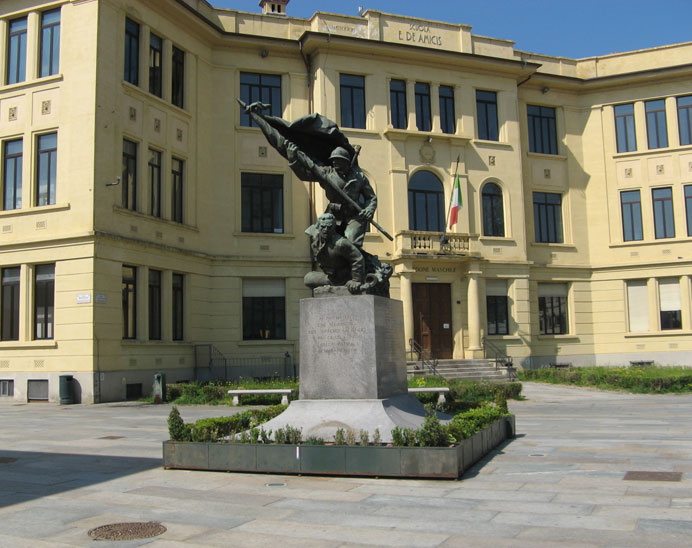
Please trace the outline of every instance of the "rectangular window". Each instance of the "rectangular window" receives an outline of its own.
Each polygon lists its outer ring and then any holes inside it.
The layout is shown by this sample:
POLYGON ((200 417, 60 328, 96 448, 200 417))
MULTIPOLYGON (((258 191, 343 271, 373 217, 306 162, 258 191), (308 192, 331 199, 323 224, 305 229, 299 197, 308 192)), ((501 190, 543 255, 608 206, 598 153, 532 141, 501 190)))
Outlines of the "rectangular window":
POLYGON ((55 282, 55 264, 35 265, 34 272, 34 338, 37 340, 54 338, 54 304, 55 282))
POLYGON ((183 187, 184 165, 184 161, 176 158, 172 158, 172 172, 171 205, 172 209, 171 214, 171 219, 176 222, 182 223, 184 220, 183 209, 184 185, 183 187))
POLYGON ((478 131, 478 138, 482 140, 499 141, 499 132, 497 102, 497 93, 492 91, 476 90, 477 117, 478 131))
POLYGON ((509 333, 507 284, 505 280, 486 280, 486 291, 487 331, 488 335, 505 335, 509 333))
POLYGON ((692 185, 686 185, 684 188, 684 193, 686 208, 687 234, 688 236, 692 236, 692 185))
POLYGON ((673 210, 672 189, 668 187, 652 189, 654 217, 655 239, 670 238, 675 238, 674 214, 673 210))
POLYGON ((660 322, 661 330, 673 330, 682 328, 681 315, 681 309, 680 286, 678 278, 664 278, 658 280, 660 308, 660 322))
POLYGON ((285 284, 283 279, 245 279, 243 283, 243 340, 274 339, 282 340, 286 339, 285 316, 285 284))
POLYGON ((123 320, 123 339, 136 339, 136 275, 137 269, 133 266, 123 265, 122 274, 122 298, 123 320))
POLYGON ((57 133, 51 133, 38 136, 37 163, 37 206, 56 204, 57 151, 57 133))
POLYGON ((639 190, 621 192, 621 206, 622 214, 623 236, 623 241, 635 241, 643 239, 641 202, 639 190))
POLYGON ((42 77, 58 74, 59 70, 60 29, 60 9, 56 9, 49 11, 43 12, 41 18, 41 38, 40 53, 39 76, 42 77))
MULTIPOLYGON (((250 104, 259 101, 272 107, 264 113, 279 117, 283 114, 282 113, 281 88, 281 76, 255 73, 240 72, 240 97, 245 103, 250 104)), ((240 126, 252 127, 256 125, 250 116, 241 108, 240 113, 240 126)))
POLYGON ((283 233, 283 175, 250 173, 241 173, 242 211, 242 231, 258 233, 283 233))
POLYGON ((149 214, 156 217, 161 217, 161 165, 162 153, 158 151, 150 149, 149 152, 149 160, 148 164, 149 170, 149 214))
POLYGON ((555 193, 533 192, 535 236, 536 242, 551 243, 563 243, 561 207, 561 195, 555 193))
POLYGON ((1 340, 19 340, 19 309, 20 287, 20 267, 11 267, 9 268, 3 268, 1 272, 1 284, 2 288, 1 297, 1 304, 2 310, 0 319, 1 327, 1 340))
POLYGON ((162 62, 163 42, 162 38, 152 33, 150 35, 149 62, 149 92, 159 97, 162 97, 162 62))
POLYGON ((692 95, 688 96, 677 98, 678 119, 679 127, 680 145, 688 145, 692 144, 692 95))
POLYGON ((648 142, 648 149, 664 148, 668 146, 667 125, 665 106, 665 99, 645 101, 646 122, 648 142))
POLYGON ((365 120, 365 92, 364 77, 358 75, 340 74, 340 92, 341 114, 341 127, 358 128, 365 129, 366 125, 365 120))
POLYGON ((4 142, 3 183, 3 210, 21 209, 22 205, 22 180, 23 158, 23 139, 8 141, 4 142))
POLYGON ((149 309, 149 340, 161 340, 161 308, 162 304, 161 281, 161 271, 150 269, 149 272, 148 289, 149 309))
POLYGON ((442 85, 439 88, 439 100, 440 110, 441 128, 444 133, 454 134, 456 130, 456 118, 454 100, 454 87, 442 85))
POLYGON ((406 129, 408 124, 407 116, 406 87, 405 81, 392 79, 390 83, 391 123, 394 128, 402 129, 406 129))
POLYGON ((630 102, 629 104, 617 105, 614 108, 617 148, 618 153, 624 152, 637 151, 634 112, 634 105, 630 102))
POLYGON ((27 34, 27 17, 23 17, 9 22, 9 31, 7 53, 7 68, 6 81, 8 85, 25 81, 26 77, 27 34))
POLYGON ((539 315, 540 333, 552 335, 565 334, 569 333, 568 326, 567 301, 567 284, 562 284, 548 283, 542 284, 538 283, 539 307, 539 315))
POLYGON ((172 48, 172 85, 171 100, 172 104, 182 109, 184 107, 185 69, 185 52, 174 46, 172 48))
POLYGON ((527 105, 527 111, 529 138, 529 152, 548 154, 557 154, 556 116, 555 109, 556 108, 532 105, 527 105))
POLYGON ((632 280, 627 282, 627 300, 628 308, 629 332, 648 332, 650 328, 649 321, 649 311, 648 288, 646 280, 632 280))
POLYGON ((430 85, 427 83, 416 82, 415 89, 416 124, 419 131, 431 131, 431 113, 430 90, 430 85))
POLYGON ((138 85, 139 65, 139 24, 127 18, 125 32, 125 50, 124 73, 124 80, 134 85, 138 85))
POLYGON ((0 380, 0 397, 12 397, 14 394, 14 380, 0 380))
POLYGON ((136 210, 137 182, 137 151, 138 147, 137 143, 124 139, 123 142, 122 182, 122 207, 131 210, 136 210))
POLYGON ((184 274, 174 273, 172 275, 172 340, 184 340, 184 322, 183 318, 184 304, 184 274))

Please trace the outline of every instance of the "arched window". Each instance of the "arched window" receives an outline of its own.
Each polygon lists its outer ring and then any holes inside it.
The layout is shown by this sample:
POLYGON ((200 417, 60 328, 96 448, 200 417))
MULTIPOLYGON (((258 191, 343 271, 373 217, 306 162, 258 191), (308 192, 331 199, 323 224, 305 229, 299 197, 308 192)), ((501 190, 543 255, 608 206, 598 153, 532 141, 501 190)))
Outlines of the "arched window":
POLYGON ((502 191, 498 185, 494 183, 488 183, 483 186, 482 195, 483 225, 483 236, 494 236, 505 237, 502 191))
POLYGON ((410 179, 408 187, 409 215, 409 226, 410 230, 442 232, 445 224, 444 192, 442 183, 436 175, 428 171, 419 171, 410 179))

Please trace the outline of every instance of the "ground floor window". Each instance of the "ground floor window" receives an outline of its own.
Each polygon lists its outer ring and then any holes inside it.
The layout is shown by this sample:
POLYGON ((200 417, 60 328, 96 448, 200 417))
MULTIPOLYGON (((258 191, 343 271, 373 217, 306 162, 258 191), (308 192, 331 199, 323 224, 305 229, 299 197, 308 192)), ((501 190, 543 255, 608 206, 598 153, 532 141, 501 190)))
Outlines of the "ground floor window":
POLYGON ((12 397, 14 394, 14 380, 0 380, 0 397, 12 397))
POLYGON ((136 267, 123 265, 122 272, 122 300, 123 322, 123 339, 136 339, 136 267))
POLYGON ((663 278, 658 280, 660 307, 660 326, 661 330, 673 330, 682 328, 681 313, 681 309, 680 286, 678 278, 663 278))
POLYGON ((172 336, 173 340, 184 340, 184 324, 183 320, 184 302, 184 274, 174 273, 172 275, 172 323, 173 331, 172 336))
POLYGON ((567 291, 567 284, 555 283, 538 284, 539 306, 539 315, 540 333, 551 335, 565 334, 569 333, 568 326, 567 291))
POLYGON ((629 327, 629 332, 647 332, 650 330, 648 288, 647 280, 631 280, 627 282, 627 299, 629 327))
POLYGON ((1 315, 0 319, 1 329, 1 340, 19 340, 19 304, 20 282, 20 267, 15 267, 3 268, 1 272, 1 315))
POLYGON ((507 282, 504 280, 486 280, 486 299, 487 321, 487 335, 505 335, 509 333, 509 312, 507 290, 507 282))
POLYGON ((53 339, 54 335, 54 304, 55 282, 55 264, 45 264, 43 265, 36 265, 34 272, 34 338, 38 340, 43 339, 53 339))
POLYGON ((243 340, 275 339, 282 340, 286 338, 285 308, 285 284, 283 279, 245 279, 243 283, 243 340))

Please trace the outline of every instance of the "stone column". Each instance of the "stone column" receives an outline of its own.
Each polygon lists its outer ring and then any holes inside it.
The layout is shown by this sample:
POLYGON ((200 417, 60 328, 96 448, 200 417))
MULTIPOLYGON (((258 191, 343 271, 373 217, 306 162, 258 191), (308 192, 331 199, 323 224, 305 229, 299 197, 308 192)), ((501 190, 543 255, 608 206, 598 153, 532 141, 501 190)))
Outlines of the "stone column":
POLYGON ((469 344, 468 351, 472 353, 470 357, 482 357, 482 352, 480 330, 479 282, 479 272, 477 264, 471 264, 469 270, 468 287, 467 292, 468 314, 469 344))
POLYGON ((38 68, 40 53, 39 54, 40 42, 40 33, 41 15, 37 12, 30 12, 27 17, 26 54, 26 81, 31 81, 36 79, 39 73, 38 68))

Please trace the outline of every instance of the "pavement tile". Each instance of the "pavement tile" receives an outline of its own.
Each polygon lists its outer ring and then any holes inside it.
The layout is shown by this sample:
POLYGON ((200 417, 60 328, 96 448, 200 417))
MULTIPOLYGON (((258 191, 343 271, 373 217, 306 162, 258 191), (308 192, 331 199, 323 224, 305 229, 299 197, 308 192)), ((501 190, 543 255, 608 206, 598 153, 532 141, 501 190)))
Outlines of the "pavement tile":
POLYGON ((611 506, 629 506, 652 507, 667 507, 672 506, 672 500, 667 497, 654 497, 630 495, 614 495, 595 493, 592 491, 586 491, 578 494, 572 493, 558 493, 552 501, 556 503, 575 503, 597 505, 606 507, 611 506))
POLYGON ((603 530, 616 530, 623 531, 634 530, 636 523, 636 519, 619 519, 615 521, 606 517, 563 514, 553 514, 548 518, 543 514, 536 514, 517 512, 501 512, 494 517, 491 523, 505 524, 530 525, 538 526, 545 525, 547 520, 552 528, 577 528, 603 530))
POLYGON ((455 499, 470 499, 483 501, 486 500, 502 500, 518 502, 546 502, 550 500, 554 497, 554 492, 549 492, 545 493, 541 492, 522 491, 511 491, 491 490, 475 489, 477 490, 470 489, 456 490, 446 494, 446 498, 455 499))
POLYGON ((487 510, 495 512, 516 512, 536 514, 569 514, 588 515, 592 513, 594 506, 590 504, 566 503, 556 503, 554 500, 550 502, 530 502, 504 501, 487 501, 481 502, 474 508, 477 510, 487 510))
POLYGON ((557 542, 552 540, 548 541, 543 541, 519 539, 515 538, 508 539, 462 536, 464 537, 452 536, 437 548, 557 548, 599 548, 600 544, 587 543, 571 541, 557 542))
POLYGON ((202 534, 187 540, 193 546, 197 545, 224 548, 263 548, 279 546, 283 548, 336 548, 342 546, 342 540, 317 539, 301 537, 286 537, 279 528, 271 533, 257 533, 245 530, 232 530, 202 534))
MULTIPOLYGON (((674 534, 687 535, 688 546, 692 544, 692 520, 656 519, 640 519, 637 526, 637 531, 658 532, 670 534, 674 534)), ((692 518, 692 517, 688 511, 686 518, 692 518)))
POLYGON ((683 548, 690 547, 689 536, 674 534, 663 532, 652 533, 641 531, 613 531, 572 528, 533 527, 524 529, 517 538, 529 540, 536 542, 541 541, 554 542, 557 547, 561 542, 592 543, 600 547, 656 548, 668 547, 673 548, 683 548))

